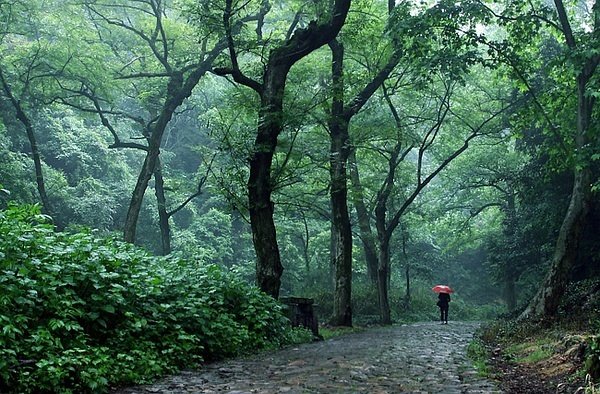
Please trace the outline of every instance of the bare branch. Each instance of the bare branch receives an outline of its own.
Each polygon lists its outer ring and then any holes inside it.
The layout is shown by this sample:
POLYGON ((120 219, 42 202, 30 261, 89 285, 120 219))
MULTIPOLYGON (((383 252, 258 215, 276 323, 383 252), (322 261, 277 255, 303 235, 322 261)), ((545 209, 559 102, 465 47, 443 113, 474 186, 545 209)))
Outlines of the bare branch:
POLYGON ((176 208, 174 210, 167 212, 167 217, 171 217, 181 210, 190 202, 195 198, 202 194, 202 189, 205 183, 206 182, 211 171, 212 165, 216 156, 216 152, 208 163, 206 172, 199 181, 196 192, 192 194, 176 208))
POLYGON ((231 68, 217 68, 213 69, 214 74, 222 76, 227 75, 231 75, 234 79, 237 82, 252 89, 260 95, 262 95, 263 86, 258 82, 248 77, 242 73, 239 67, 233 36, 231 25, 232 9, 232 0, 226 0, 226 6, 223 15, 223 23, 225 28, 227 43, 227 47, 229 51, 229 55, 232 66, 231 68))
MULTIPOLYGON (((93 14, 97 16, 107 24, 119 27, 131 32, 146 42, 156 58, 164 67, 167 73, 171 73, 172 69, 166 56, 167 54, 165 47, 163 46, 163 52, 159 51, 156 45, 156 37, 149 37, 140 29, 134 27, 131 21, 125 22, 121 20, 111 18, 103 14, 90 4, 88 4, 87 9, 93 14)), ((161 17, 146 11, 146 13, 153 15, 157 18, 161 17)), ((155 30, 159 28, 156 25, 155 30)), ((167 44, 163 42, 163 45, 167 44)))
POLYGON ((169 77, 172 75, 169 73, 153 73, 143 72, 141 73, 130 74, 126 75, 116 76, 115 79, 120 80, 134 79, 141 78, 162 78, 169 77))
POLYGON ((292 22, 290 25, 286 34, 286 40, 290 39, 300 20, 303 14, 302 8, 296 12, 296 13, 292 22))
POLYGON ((390 58, 387 63, 378 73, 353 99, 346 107, 344 113, 344 117, 347 121, 353 116, 360 111, 360 110, 374 93, 384 82, 389 76, 399 62, 402 57, 402 51, 395 51, 390 58))

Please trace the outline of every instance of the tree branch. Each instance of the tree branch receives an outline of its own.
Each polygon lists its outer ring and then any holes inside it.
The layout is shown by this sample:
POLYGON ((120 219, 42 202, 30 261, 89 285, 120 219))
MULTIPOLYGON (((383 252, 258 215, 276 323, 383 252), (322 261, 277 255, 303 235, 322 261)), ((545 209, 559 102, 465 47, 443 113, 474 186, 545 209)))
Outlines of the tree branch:
MULTIPOLYGON (((237 82, 252 89, 260 95, 262 96, 263 86, 258 82, 248 77, 241 72, 238 61, 231 27, 232 9, 232 0, 226 0, 226 5, 223 14, 223 22, 225 30, 227 43, 227 47, 229 51, 229 55, 232 66, 231 68, 217 68, 213 69, 214 74, 222 76, 227 75, 231 75, 234 79, 237 82)), ((265 12, 269 11, 265 8, 265 12)), ((263 10, 261 7, 261 13, 263 10)))
POLYGON ((379 87, 381 87, 384 82, 389 76, 399 62, 403 55, 402 51, 395 51, 390 58, 387 63, 369 83, 364 87, 362 91, 358 93, 348 105, 347 105, 343 115, 346 120, 348 120, 353 116, 360 111, 360 110, 366 103, 379 87))
POLYGON ((444 169, 456 158, 468 148, 470 141, 477 137, 482 129, 490 122, 502 114, 514 105, 516 102, 510 104, 503 108, 502 108, 485 120, 477 127, 467 126, 473 131, 468 135, 463 144, 450 155, 430 174, 424 179, 422 183, 417 184, 416 188, 404 202, 401 207, 397 210, 389 224, 386 232, 389 237, 398 225, 401 217, 423 189, 444 169))
MULTIPOLYGON (((162 53, 158 49, 156 45, 156 37, 149 37, 141 30, 136 28, 131 24, 126 23, 121 20, 113 19, 103 14, 90 4, 85 5, 89 11, 97 16, 102 20, 104 20, 107 24, 120 27, 133 33, 147 43, 155 57, 162 65, 165 69, 167 73, 171 73, 172 69, 166 56, 168 52, 162 53)), ((136 7, 133 8, 153 15, 159 19, 161 18, 154 13, 151 13, 136 7)), ((165 50, 166 43, 163 43, 163 50, 165 50)), ((158 27, 159 26, 155 26, 155 32, 158 27)))
POLYGON ((217 154, 214 154, 210 162, 207 167, 206 173, 201 178, 198 184, 196 192, 192 194, 176 208, 174 210, 167 212, 167 217, 169 218, 171 217, 181 210, 190 202, 195 198, 202 194, 202 188, 207 180, 208 177, 211 171, 212 165, 217 154))

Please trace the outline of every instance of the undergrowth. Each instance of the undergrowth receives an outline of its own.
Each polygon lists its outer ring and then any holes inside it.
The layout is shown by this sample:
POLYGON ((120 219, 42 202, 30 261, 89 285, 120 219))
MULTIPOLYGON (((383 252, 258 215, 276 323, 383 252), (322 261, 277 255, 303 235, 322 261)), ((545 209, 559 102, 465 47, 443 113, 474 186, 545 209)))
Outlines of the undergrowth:
POLYGON ((364 328, 359 326, 351 327, 337 327, 321 326, 319 329, 319 333, 323 338, 325 340, 336 337, 348 334, 354 333, 361 332, 365 330, 364 328))
MULTIPOLYGON (((410 301, 406 301, 404 290, 397 287, 389 289, 389 297, 392 320, 395 323, 404 323, 428 321, 438 321, 440 317, 437 302, 437 294, 431 290, 431 283, 415 281, 410 301)), ((352 294, 353 308, 353 323, 360 326, 368 326, 380 324, 381 316, 379 308, 377 291, 372 283, 359 281, 353 284, 352 294)), ((498 304, 478 305, 467 301, 458 293, 454 293, 450 305, 449 320, 466 321, 487 321, 497 317, 502 306, 498 304)), ((333 313, 332 294, 322 290, 309 294, 319 306, 319 313, 323 316, 329 316, 333 313)))
POLYGON ((573 361, 578 367, 577 371, 573 373, 572 378, 582 382, 585 376, 588 382, 585 388, 586 392, 598 392, 598 383, 600 383, 600 305, 599 297, 600 293, 600 279, 594 278, 570 284, 562 300, 558 315, 552 318, 534 320, 530 319, 517 319, 518 314, 506 315, 486 325, 478 332, 476 340, 488 346, 500 346, 503 350, 503 356, 506 361, 517 364, 536 364, 550 359, 558 353, 564 352, 577 346, 584 351, 572 353, 570 357, 577 357, 573 361))
POLYGON ((477 371, 480 376, 484 377, 488 377, 491 373, 490 368, 488 363, 489 355, 489 351, 485 344, 481 340, 475 339, 469 343, 467 349, 467 353, 468 357, 472 360, 473 364, 477 371))
POLYGON ((279 304, 273 299, 234 275, 223 271, 215 265, 200 265, 192 261, 175 258, 157 258, 134 246, 109 238, 99 238, 90 233, 56 233, 36 206, 11 206, 0 212, 0 386, 0 392, 25 393, 67 393, 106 392, 110 386, 143 382, 179 369, 193 367, 206 360, 233 356, 263 348, 272 348, 303 339, 298 330, 291 330, 279 304))

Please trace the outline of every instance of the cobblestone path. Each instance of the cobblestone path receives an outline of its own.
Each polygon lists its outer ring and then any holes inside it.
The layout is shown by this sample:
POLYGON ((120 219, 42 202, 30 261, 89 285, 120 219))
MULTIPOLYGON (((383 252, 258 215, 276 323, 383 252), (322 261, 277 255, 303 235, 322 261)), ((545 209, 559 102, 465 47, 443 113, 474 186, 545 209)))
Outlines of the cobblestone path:
POLYGON ((492 382, 479 378, 466 356, 466 347, 478 325, 470 322, 451 322, 447 326, 436 323, 423 323, 372 329, 362 332, 264 354, 207 365, 199 371, 183 373, 163 380, 153 385, 133 387, 114 392, 115 394, 182 393, 274 394, 279 393, 301 394, 310 393, 367 393, 371 394, 398 393, 501 393, 492 382))

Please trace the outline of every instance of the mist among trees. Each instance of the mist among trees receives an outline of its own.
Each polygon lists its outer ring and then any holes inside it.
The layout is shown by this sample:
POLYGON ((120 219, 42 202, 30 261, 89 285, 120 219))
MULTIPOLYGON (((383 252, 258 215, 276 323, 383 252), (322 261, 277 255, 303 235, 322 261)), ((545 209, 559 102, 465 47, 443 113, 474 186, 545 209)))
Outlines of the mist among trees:
MULTIPOLYGON (((458 319, 488 319, 505 312, 525 318, 556 316, 568 283, 597 277, 600 258, 600 132, 599 121, 600 5, 595 1, 402 1, 360 0, 305 1, 289 0, 82 0, 0 0, 0 228, 6 241, 0 252, 5 286, 37 269, 28 264, 57 251, 46 241, 29 245, 31 257, 16 253, 8 242, 41 232, 48 237, 81 237, 79 243, 110 242, 116 257, 135 267, 136 276, 163 267, 155 286, 184 265, 190 277, 215 267, 248 286, 249 302, 259 302, 253 284, 272 298, 294 296, 314 298, 321 320, 338 326, 431 319, 437 315, 431 286, 445 283, 456 290, 450 315, 458 319), (123 258, 131 243, 144 258, 123 258), (45 229, 13 233, 16 223, 45 229)), ((203 290, 175 291, 169 300, 191 299, 203 290)), ((93 260, 78 254, 82 269, 93 271, 93 260)), ((8 380, 11 362, 0 364, 0 378, 8 380)), ((0 297, 0 317, 15 301, 0 297)), ((81 323, 82 333, 94 330, 81 323)))

